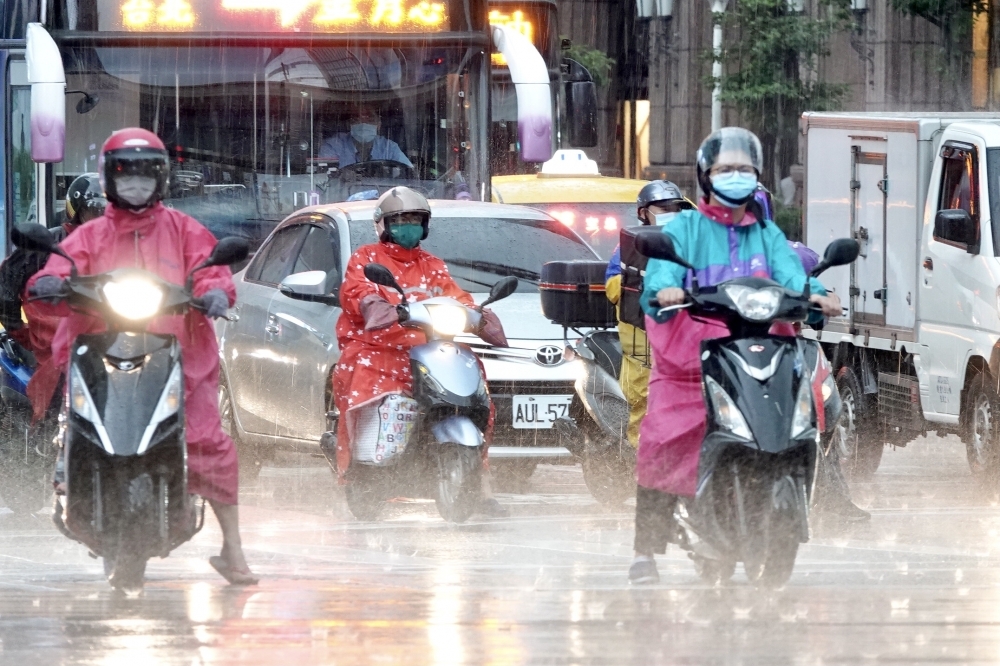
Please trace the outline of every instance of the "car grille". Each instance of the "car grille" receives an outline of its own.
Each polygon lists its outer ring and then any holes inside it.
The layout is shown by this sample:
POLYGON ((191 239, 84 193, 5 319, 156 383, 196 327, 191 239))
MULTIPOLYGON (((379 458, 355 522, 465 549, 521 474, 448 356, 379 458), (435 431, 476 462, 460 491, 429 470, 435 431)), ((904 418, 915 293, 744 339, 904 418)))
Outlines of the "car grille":
MULTIPOLYGON (((560 446, 560 438, 557 429, 513 429, 513 395, 575 395, 574 382, 522 382, 504 381, 487 383, 495 409, 494 433, 492 444, 502 446, 532 447, 537 446, 560 446)), ((577 412, 577 408, 570 411, 577 412)))

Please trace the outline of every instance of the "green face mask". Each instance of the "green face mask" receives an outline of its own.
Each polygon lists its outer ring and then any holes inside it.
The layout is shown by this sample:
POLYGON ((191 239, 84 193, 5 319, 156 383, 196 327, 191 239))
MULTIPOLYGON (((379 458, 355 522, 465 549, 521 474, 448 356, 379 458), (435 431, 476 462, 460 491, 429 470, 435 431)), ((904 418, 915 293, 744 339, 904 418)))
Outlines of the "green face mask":
POLYGON ((422 224, 397 224, 390 226, 389 233, 392 240, 397 244, 406 249, 414 249, 420 242, 424 232, 422 224))

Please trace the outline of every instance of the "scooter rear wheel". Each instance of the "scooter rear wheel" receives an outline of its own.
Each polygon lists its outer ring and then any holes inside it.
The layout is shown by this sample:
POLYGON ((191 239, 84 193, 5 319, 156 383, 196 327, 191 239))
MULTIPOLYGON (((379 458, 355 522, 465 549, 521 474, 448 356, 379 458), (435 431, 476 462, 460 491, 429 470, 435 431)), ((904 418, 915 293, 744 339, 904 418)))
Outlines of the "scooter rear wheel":
POLYGON ((621 451, 617 446, 602 447, 588 446, 583 453, 582 468, 585 483, 592 496, 600 503, 612 506, 620 505, 635 494, 636 488, 635 473, 635 452, 630 449, 621 451))
POLYGON ((456 444, 442 444, 438 449, 438 463, 439 467, 438 490, 436 504, 440 514, 446 521, 458 523, 465 522, 473 513, 481 496, 482 470, 481 448, 474 448, 456 444))

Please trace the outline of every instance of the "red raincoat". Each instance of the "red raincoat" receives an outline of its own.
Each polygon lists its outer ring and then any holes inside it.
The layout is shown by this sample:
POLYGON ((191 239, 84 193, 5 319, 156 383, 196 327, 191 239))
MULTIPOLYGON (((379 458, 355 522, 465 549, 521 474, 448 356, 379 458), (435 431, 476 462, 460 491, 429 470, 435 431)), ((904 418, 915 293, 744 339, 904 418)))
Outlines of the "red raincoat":
MULTIPOLYGON (((159 204, 139 214, 108 206, 105 215, 84 225, 59 245, 75 262, 81 275, 104 273, 117 268, 134 267, 154 272, 166 281, 183 285, 190 270, 206 259, 216 244, 216 240, 208 230, 189 216, 159 204)), ((189 491, 224 504, 237 505, 238 487, 238 465, 234 443, 222 432, 218 408, 219 353, 213 327, 207 317, 193 309, 184 316, 167 316, 154 319, 147 328, 150 332, 175 335, 181 343, 185 384, 185 405, 189 491)), ((84 313, 71 312, 65 304, 44 307, 50 312, 67 315, 60 323, 52 344, 53 357, 57 367, 66 368, 72 342, 79 334, 104 330, 104 321, 84 313)), ((213 267, 197 272, 194 282, 194 295, 201 296, 213 289, 224 289, 232 305, 235 301, 235 289, 229 267, 213 267)), ((28 282, 29 288, 43 275, 65 278, 70 274, 70 263, 53 254, 45 267, 28 282)))
POLYGON ((25 297, 23 309, 28 322, 29 341, 37 362, 36 367, 28 384, 26 393, 31 402, 34 422, 41 421, 50 405, 62 373, 61 366, 55 363, 52 352, 53 341, 62 318, 45 311, 46 307, 38 301, 30 301, 25 297))
POLYGON ((408 352, 410 348, 427 342, 424 333, 418 329, 405 328, 397 323, 380 330, 364 331, 365 323, 361 311, 361 302, 368 296, 377 295, 394 305, 402 302, 398 292, 391 288, 378 286, 365 278, 363 271, 365 265, 373 261, 387 267, 407 294, 411 302, 439 296, 451 297, 470 307, 474 304, 472 297, 460 288, 451 277, 444 262, 419 247, 409 250, 392 243, 381 242, 360 247, 349 260, 340 292, 340 300, 343 310, 336 326, 341 355, 334 372, 334 388, 337 406, 341 416, 338 426, 337 449, 337 466, 342 476, 351 462, 350 438, 352 410, 392 393, 411 394, 412 382, 408 352))

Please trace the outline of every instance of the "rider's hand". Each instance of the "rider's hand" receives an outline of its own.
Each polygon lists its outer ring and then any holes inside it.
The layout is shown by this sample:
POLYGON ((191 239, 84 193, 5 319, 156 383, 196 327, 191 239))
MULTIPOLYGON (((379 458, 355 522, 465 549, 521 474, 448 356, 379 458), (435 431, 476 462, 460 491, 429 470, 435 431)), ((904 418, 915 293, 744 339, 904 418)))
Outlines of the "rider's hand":
POLYGON ((55 276, 48 275, 46 276, 41 276, 28 291, 29 297, 55 302, 62 293, 64 285, 64 280, 55 276))
POLYGON ((212 289, 205 293, 201 298, 204 308, 205 315, 214 319, 220 318, 225 316, 229 307, 229 300, 227 294, 221 289, 212 289))
POLYGON ((668 307, 683 304, 686 296, 684 290, 679 288, 664 288, 657 292, 656 297, 661 307, 668 307))
POLYGON ((838 317, 843 315, 842 303, 836 293, 831 293, 825 296, 814 294, 810 297, 810 302, 819 306, 822 310, 824 316, 831 317, 838 317))
POLYGON ((478 330, 476 332, 481 339, 488 344, 498 347, 508 347, 509 345, 499 318, 494 312, 488 309, 483 309, 481 315, 482 315, 478 330))
POLYGON ((360 311, 365 323, 364 331, 369 331, 385 329, 400 321, 400 315, 396 307, 388 302, 380 296, 372 294, 363 299, 360 305, 360 311))

